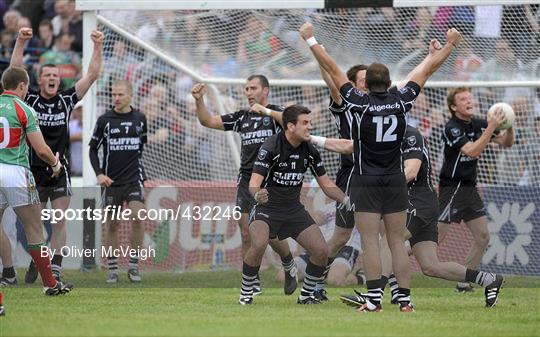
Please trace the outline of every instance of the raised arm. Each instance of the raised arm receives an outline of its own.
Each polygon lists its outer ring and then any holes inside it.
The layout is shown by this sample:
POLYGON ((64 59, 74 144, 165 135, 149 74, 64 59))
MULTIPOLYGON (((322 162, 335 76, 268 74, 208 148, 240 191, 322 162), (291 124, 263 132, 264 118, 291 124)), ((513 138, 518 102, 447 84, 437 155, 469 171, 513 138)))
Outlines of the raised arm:
MULTIPOLYGON (((428 55, 413 72, 409 80, 415 82, 421 87, 423 87, 431 75, 440 68, 440 67, 449 56, 453 50, 461 40, 461 34, 454 28, 452 28, 447 31, 447 43, 441 48, 433 53, 429 53, 428 55)), ((436 44, 436 40, 432 40, 430 43, 436 44)))
POLYGON ((320 66, 329 76, 332 80, 335 86, 339 88, 346 83, 349 82, 346 74, 342 72, 335 61, 315 39, 313 29, 313 24, 307 22, 302 25, 300 29, 300 33, 303 39, 307 42, 310 47, 310 49, 320 66))
POLYGON ((27 27, 22 27, 19 31, 11 57, 10 66, 17 67, 22 67, 24 68, 23 64, 24 48, 26 41, 31 39, 33 35, 31 28, 27 27))
POLYGON ((283 113, 282 112, 273 110, 265 107, 260 104, 256 103, 251 106, 249 110, 257 113, 270 116, 275 120, 283 127, 282 115, 283 113))
POLYGON ((104 36, 102 32, 95 30, 90 35, 93 42, 94 46, 92 55, 87 73, 79 80, 76 82, 75 87, 76 93, 79 100, 83 98, 86 93, 99 76, 102 65, 102 48, 104 36))
POLYGON ((204 99, 204 95, 206 94, 207 90, 205 85, 201 83, 196 83, 193 87, 191 92, 193 97, 195 98, 197 116, 201 125, 209 128, 221 130, 225 130, 223 124, 222 120, 220 116, 215 116, 210 114, 205 104, 204 99))

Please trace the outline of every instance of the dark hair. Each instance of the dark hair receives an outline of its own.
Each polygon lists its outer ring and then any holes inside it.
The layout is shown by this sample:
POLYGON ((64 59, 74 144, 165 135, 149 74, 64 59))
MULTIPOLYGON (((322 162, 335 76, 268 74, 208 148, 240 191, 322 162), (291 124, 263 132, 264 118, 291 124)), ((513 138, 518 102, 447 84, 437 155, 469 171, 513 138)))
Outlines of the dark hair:
POLYGON ((368 66, 363 64, 357 64, 359 65, 355 65, 348 69, 346 74, 348 79, 352 82, 355 83, 357 79, 357 74, 358 72, 363 70, 367 70, 368 66))
POLYGON ((50 63, 46 63, 48 64, 44 64, 40 66, 38 73, 38 77, 42 77, 41 76, 43 72, 43 69, 48 67, 51 68, 57 68, 57 65, 50 63))
POLYGON ((455 113, 450 106, 455 105, 455 96, 460 93, 469 91, 471 90, 467 87, 461 86, 463 87, 459 87, 451 88, 448 92, 448 94, 446 99, 448 108, 452 115, 452 117, 455 113))
POLYGON ((252 75, 247 78, 247 81, 250 81, 256 78, 258 79, 260 84, 262 87, 263 88, 268 88, 270 87, 269 82, 266 76, 258 74, 254 75, 252 75))
POLYGON ((312 112, 307 108, 301 105, 296 104, 298 105, 293 105, 286 108, 283 112, 282 117, 284 128, 286 129, 288 125, 288 123, 293 123, 295 126, 298 120, 298 116, 302 114, 308 114, 312 112))
POLYGON ((2 85, 5 90, 12 90, 17 88, 21 82, 28 85, 29 79, 28 75, 25 69, 18 67, 8 67, 3 73, 1 79, 2 85))
POLYGON ((52 32, 53 30, 53 26, 51 21, 47 19, 44 19, 40 21, 39 26, 39 27, 44 26, 45 26, 49 27, 52 32))
POLYGON ((370 91, 377 92, 385 92, 388 88, 390 84, 390 74, 388 68, 384 64, 378 63, 373 63, 366 69, 366 86, 370 91))

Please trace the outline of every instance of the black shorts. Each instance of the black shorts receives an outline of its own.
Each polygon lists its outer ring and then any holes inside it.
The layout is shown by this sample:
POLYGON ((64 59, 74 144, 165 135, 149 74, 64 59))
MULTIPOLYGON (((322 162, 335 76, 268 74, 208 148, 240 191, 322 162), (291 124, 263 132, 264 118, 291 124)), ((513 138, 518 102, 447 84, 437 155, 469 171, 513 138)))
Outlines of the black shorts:
POLYGON ((253 221, 260 220, 268 224, 270 232, 269 238, 272 239, 276 237, 280 240, 283 240, 290 237, 294 239, 303 231, 315 223, 315 222, 308 212, 307 212, 302 204, 296 204, 298 205, 286 206, 288 205, 278 206, 256 205, 252 210, 250 217, 250 225, 253 221))
POLYGON ((387 214, 405 211, 408 207, 408 195, 405 177, 403 173, 391 175, 374 176, 366 175, 359 175, 353 173, 351 182, 350 193, 351 202, 353 203, 355 212, 365 212, 381 214, 387 214))
MULTIPOLYGON (((353 268, 360 253, 358 250, 351 246, 343 246, 339 251, 337 255, 335 256, 334 261, 339 258, 346 260, 351 269, 353 268)), ((305 252, 298 256, 307 263, 306 264, 308 263, 310 255, 306 250, 305 252)))
MULTIPOLYGON (((354 228, 355 224, 353 211, 347 211, 346 208, 342 207, 336 202, 336 208, 335 225, 344 228, 354 228)), ((349 168, 341 168, 338 172, 336 178, 336 184, 344 193, 348 195, 350 190, 350 185, 352 177, 352 173, 353 167, 349 168)))
POLYGON ((462 220, 466 222, 486 215, 486 212, 484 204, 477 190, 476 186, 470 185, 462 186, 460 182, 457 186, 443 185, 442 182, 439 188, 439 207, 440 213, 439 218, 439 222, 448 223, 460 223, 462 220))
POLYGON ((236 206, 240 207, 240 213, 250 213, 253 207, 256 203, 254 197, 250 194, 249 189, 249 182, 251 177, 251 173, 240 172, 238 176, 237 183, 236 206))
POLYGON ((123 206, 124 202, 137 201, 144 202, 144 187, 142 183, 137 182, 133 183, 124 185, 107 187, 108 188, 102 188, 102 208, 105 208, 107 206, 123 206))
POLYGON ((407 228, 411 234, 411 238, 409 240, 411 247, 420 242, 427 241, 432 241, 438 244, 438 220, 436 215, 429 218, 420 217, 408 212, 407 215, 407 228))
POLYGON ((31 170, 35 180, 41 203, 47 203, 49 200, 52 201, 58 198, 72 195, 71 182, 69 175, 66 170, 66 168, 63 169, 61 174, 58 177, 50 178, 53 173, 51 167, 32 166, 31 170))

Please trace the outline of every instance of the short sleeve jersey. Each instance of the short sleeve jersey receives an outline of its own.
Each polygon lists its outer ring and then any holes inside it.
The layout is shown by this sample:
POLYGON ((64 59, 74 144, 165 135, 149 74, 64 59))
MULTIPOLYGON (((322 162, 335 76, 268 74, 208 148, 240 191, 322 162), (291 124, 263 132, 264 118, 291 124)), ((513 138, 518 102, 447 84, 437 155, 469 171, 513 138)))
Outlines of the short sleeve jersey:
POLYGON ((423 136, 421 134, 417 129, 411 126, 407 126, 405 137, 402 144, 403 157, 404 163, 409 159, 417 159, 421 160, 421 165, 419 170, 415 179, 408 183, 409 201, 413 208, 418 212, 424 209, 432 207, 437 207, 437 195, 433 187, 431 179, 431 165, 428 147, 423 136))
POLYGON ((28 157, 29 147, 27 143, 27 134, 40 130, 34 110, 26 104, 18 97, 6 90, 0 97, 0 163, 22 166, 29 169, 29 161, 28 157))
POLYGON ((285 132, 270 137, 261 147, 253 166, 253 173, 258 173, 265 177, 262 186, 268 190, 269 196, 268 205, 286 205, 295 204, 300 202, 300 194, 305 173, 309 167, 314 176, 323 176, 326 172, 320 154, 310 142, 302 142, 296 149, 286 140, 285 132))
MULTIPOLYGON (((262 144, 270 137, 278 133, 282 130, 281 126, 270 116, 263 115, 245 110, 239 111, 221 116, 222 121, 225 131, 234 131, 240 134, 241 140, 241 160, 240 171, 244 173, 251 173, 255 159, 262 144)), ((269 104, 267 107, 272 110, 282 112, 284 107, 269 104)))
POLYGON ((113 180, 113 186, 123 185, 136 182, 142 182, 146 179, 144 169, 142 163, 142 155, 143 147, 147 142, 147 125, 145 115, 137 110, 133 109, 128 113, 124 113, 120 114, 110 110, 98 118, 89 144, 91 148, 98 149, 103 146, 103 160, 101 164, 101 168, 102 172, 113 180))
POLYGON ((371 92, 367 94, 353 87, 351 83, 344 84, 340 89, 340 93, 344 101, 350 105, 349 109, 353 115, 352 130, 351 134, 354 145, 354 173, 365 175, 383 175, 396 174, 402 172, 401 146, 406 127, 406 117, 421 89, 415 82, 409 81, 404 87, 395 92, 371 92))
MULTIPOLYGON (((72 111, 79 100, 76 93, 75 86, 65 91, 60 91, 52 98, 46 99, 37 92, 29 92, 25 100, 36 112, 39 125, 45 141, 54 153, 59 152, 63 164, 67 163, 66 157, 69 145, 69 120, 72 111)), ((34 151, 30 148, 30 166, 47 166, 47 164, 40 159, 34 151)))
POLYGON ((473 142, 479 139, 487 127, 487 122, 485 119, 473 118, 468 122, 453 116, 446 124, 442 135, 444 143, 444 159, 440 175, 441 183, 445 183, 455 185, 460 182, 467 185, 476 184, 478 159, 468 157, 460 151, 463 146, 469 142, 473 142))

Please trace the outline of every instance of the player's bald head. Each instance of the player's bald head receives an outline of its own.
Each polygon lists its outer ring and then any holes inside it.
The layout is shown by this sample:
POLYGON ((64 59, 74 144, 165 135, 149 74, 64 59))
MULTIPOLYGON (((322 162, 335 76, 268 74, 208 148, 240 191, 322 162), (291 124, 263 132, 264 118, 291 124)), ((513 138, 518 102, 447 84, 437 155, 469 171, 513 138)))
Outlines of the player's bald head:
POLYGON ((366 69, 366 86, 370 91, 375 92, 384 92, 390 87, 391 83, 389 70, 384 64, 378 63, 373 63, 366 69))
POLYGON ((133 93, 133 88, 131 82, 126 80, 119 80, 115 82, 114 82, 112 86, 114 88, 124 88, 127 92, 127 94, 132 95, 133 93))

